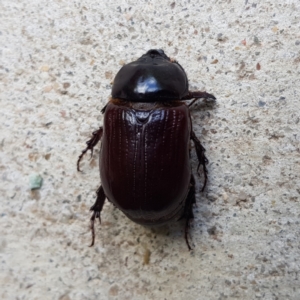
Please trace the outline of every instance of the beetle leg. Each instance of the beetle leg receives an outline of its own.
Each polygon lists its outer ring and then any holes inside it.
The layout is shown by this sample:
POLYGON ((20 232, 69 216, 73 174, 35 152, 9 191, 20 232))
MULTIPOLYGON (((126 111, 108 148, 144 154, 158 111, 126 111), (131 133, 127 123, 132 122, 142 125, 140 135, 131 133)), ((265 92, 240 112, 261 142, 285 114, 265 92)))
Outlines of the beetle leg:
POLYGON ((203 192, 207 182, 207 175, 208 171, 207 170, 206 165, 208 162, 208 161, 205 155, 205 148, 201 145, 200 141, 195 134, 193 130, 191 132, 191 139, 193 140, 195 147, 198 160, 198 164, 197 171, 200 177, 199 171, 200 165, 202 165, 204 176, 204 183, 201 191, 203 192))
POLYGON ((201 98, 206 99, 216 100, 215 96, 204 91, 205 92, 197 91, 189 91, 187 95, 180 100, 188 100, 195 99, 187 106, 190 106, 196 101, 201 98))
POLYGON ((194 218, 193 209, 193 205, 196 201, 195 194, 195 180, 193 175, 191 175, 190 184, 190 188, 186 199, 183 216, 181 217, 186 219, 185 230, 185 240, 189 250, 193 250, 192 249, 189 243, 188 237, 188 233, 190 226, 190 220, 194 218))
POLYGON ((93 134, 92 138, 88 141, 86 142, 87 146, 82 152, 78 159, 77 164, 77 170, 80 171, 80 167, 79 164, 82 158, 88 150, 91 150, 91 159, 93 154, 93 149, 101 139, 103 134, 103 127, 100 127, 100 128, 92 133, 93 134))
POLYGON ((191 251, 192 249, 189 243, 188 237, 188 233, 190 226, 190 219, 187 218, 186 220, 185 231, 185 240, 188 247, 188 250, 191 251))
POLYGON ((101 113, 104 114, 107 107, 107 103, 101 110, 101 113))
POLYGON ((91 224, 90 226, 92 234, 92 242, 90 246, 91 248, 94 244, 95 238, 95 231, 94 227, 95 219, 97 219, 98 218, 101 225, 101 219, 100 214, 102 210, 105 200, 106 197, 102 186, 100 186, 96 193, 97 193, 97 198, 95 203, 94 204, 90 209, 90 211, 94 211, 93 212, 91 219, 91 224))
POLYGON ((192 106, 196 101, 198 101, 199 98, 197 98, 195 99, 188 104, 188 107, 192 106))

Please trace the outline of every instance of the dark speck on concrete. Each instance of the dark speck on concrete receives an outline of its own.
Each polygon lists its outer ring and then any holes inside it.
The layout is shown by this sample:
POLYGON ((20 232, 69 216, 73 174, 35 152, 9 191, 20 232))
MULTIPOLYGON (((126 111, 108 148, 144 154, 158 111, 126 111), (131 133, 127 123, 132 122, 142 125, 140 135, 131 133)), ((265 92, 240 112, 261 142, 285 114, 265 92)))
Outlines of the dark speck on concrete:
POLYGON ((260 100, 258 103, 259 107, 261 107, 265 106, 266 102, 260 100))
POLYGON ((257 36, 255 36, 253 40, 255 42, 253 43, 259 45, 260 43, 260 42, 257 36))
POLYGON ((216 233, 216 226, 212 226, 211 228, 207 229, 207 232, 211 235, 215 235, 216 233))

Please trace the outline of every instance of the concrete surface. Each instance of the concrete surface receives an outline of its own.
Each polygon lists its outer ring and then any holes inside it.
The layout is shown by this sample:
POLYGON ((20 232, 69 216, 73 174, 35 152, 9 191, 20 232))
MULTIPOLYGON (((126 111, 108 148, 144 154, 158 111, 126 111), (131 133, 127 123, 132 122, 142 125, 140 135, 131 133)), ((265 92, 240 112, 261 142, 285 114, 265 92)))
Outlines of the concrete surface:
MULTIPOLYGON (((1 80, 0 141, 1 199, 0 232, 0 299, 7 299, 293 299, 300 299, 299 282, 300 261, 299 224, 300 210, 299 203, 300 143, 299 124, 300 4, 298 0, 274 1, 141 1, 122 0, 118 1, 0 0, 0 76, 1 80), (99 182, 97 150, 91 162, 86 158, 82 165, 83 173, 76 172, 76 161, 91 133, 102 124, 100 110, 109 98, 112 80, 122 64, 132 61, 151 48, 160 48, 180 62, 187 72, 192 89, 201 89, 213 93, 218 99, 216 107, 212 109, 197 104, 192 111, 195 130, 207 149, 209 176, 208 187, 203 194, 197 193, 197 205, 191 232, 193 251, 188 251, 183 236, 183 224, 179 223, 153 230, 136 225, 107 203, 102 214, 102 225, 96 228, 96 245, 90 249, 89 214, 99 182), (38 191, 30 192, 29 177, 36 173, 43 177, 43 185, 38 191)), ((197 190, 201 188, 201 180, 197 177, 197 190)), ((193 168, 197 162, 193 153, 193 168)))

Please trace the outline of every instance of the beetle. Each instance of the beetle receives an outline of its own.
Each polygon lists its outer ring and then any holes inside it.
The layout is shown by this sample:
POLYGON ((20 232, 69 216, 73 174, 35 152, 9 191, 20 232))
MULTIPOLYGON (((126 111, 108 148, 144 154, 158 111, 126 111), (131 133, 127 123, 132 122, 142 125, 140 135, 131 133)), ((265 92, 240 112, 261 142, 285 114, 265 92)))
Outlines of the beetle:
POLYGON ((205 150, 193 130, 189 108, 198 98, 217 100, 212 94, 199 91, 189 91, 187 76, 182 66, 175 60, 171 59, 160 49, 151 49, 138 59, 123 66, 116 75, 112 88, 112 96, 109 101, 101 111, 104 115, 103 126, 94 132, 92 138, 86 142, 87 146, 82 152, 77 161, 77 170, 80 171, 80 161, 89 149, 93 155, 93 149, 101 139, 100 162, 100 172, 101 184, 97 192, 96 203, 89 209, 93 212, 91 217, 92 247, 95 240, 94 222, 98 218, 101 224, 100 215, 106 198, 118 208, 130 219, 139 224, 149 226, 156 226, 185 218, 185 239, 189 250, 192 250, 188 240, 188 232, 190 221, 193 217, 192 207, 195 202, 195 182, 190 163, 190 140, 194 142, 198 163, 197 172, 202 165, 204 175, 203 192, 207 181, 207 174, 205 150), (194 99, 188 106, 184 101, 194 99))

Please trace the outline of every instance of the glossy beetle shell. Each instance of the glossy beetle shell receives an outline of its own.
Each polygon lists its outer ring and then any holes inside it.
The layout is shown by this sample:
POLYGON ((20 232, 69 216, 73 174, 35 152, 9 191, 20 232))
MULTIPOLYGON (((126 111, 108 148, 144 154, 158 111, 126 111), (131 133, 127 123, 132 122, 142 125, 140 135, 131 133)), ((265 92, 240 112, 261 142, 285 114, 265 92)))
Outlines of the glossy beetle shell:
POLYGON ((207 176, 205 150, 193 131, 191 121, 189 109, 184 101, 194 99, 190 105, 200 98, 215 99, 213 95, 199 91, 192 92, 188 90, 188 80, 185 72, 179 63, 171 59, 160 49, 152 49, 137 60, 122 67, 115 78, 112 90, 112 98, 102 111, 104 115, 104 121, 103 126, 93 133, 93 137, 87 142, 87 147, 78 158, 77 165, 78 171, 80 160, 88 150, 92 150, 102 138, 100 157, 100 170, 101 184, 97 192, 97 198, 95 203, 91 208, 93 214, 91 218, 92 240, 92 246, 95 240, 94 221, 99 218, 106 198, 122 211, 130 219, 140 224, 153 226, 160 225, 173 220, 186 219, 185 232, 185 239, 189 249, 191 249, 187 238, 189 222, 193 217, 192 207, 195 202, 195 181, 191 171, 189 159, 190 139, 194 143, 199 165, 203 167, 204 179, 203 191, 206 184, 207 176))
POLYGON ((126 102, 114 100, 107 105, 104 118, 102 144, 100 159, 100 173, 102 185, 107 198, 135 222, 146 225, 157 225, 180 217, 189 188, 191 169, 189 161, 190 121, 189 110, 185 103, 175 103, 171 106, 159 105, 154 104, 146 109, 134 109, 126 102))

